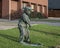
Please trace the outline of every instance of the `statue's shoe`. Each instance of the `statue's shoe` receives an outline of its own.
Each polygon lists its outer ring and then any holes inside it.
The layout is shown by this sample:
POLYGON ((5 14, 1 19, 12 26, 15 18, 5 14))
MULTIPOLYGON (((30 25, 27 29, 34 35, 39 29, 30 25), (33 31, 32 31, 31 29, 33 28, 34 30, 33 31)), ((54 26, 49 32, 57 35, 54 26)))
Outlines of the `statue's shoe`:
POLYGON ((31 43, 31 40, 26 41, 28 40, 24 40, 24 42, 29 43, 31 43))
POLYGON ((44 46, 42 44, 38 43, 37 43, 25 42, 21 41, 23 42, 19 42, 25 45, 32 46, 44 46))

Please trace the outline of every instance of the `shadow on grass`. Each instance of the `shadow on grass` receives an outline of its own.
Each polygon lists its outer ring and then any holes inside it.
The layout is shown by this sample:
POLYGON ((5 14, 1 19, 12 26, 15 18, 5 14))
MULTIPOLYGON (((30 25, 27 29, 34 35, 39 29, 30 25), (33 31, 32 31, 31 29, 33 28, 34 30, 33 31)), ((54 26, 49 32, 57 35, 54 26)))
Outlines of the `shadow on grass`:
POLYGON ((56 48, 53 46, 49 47, 47 48, 56 48))
MULTIPOLYGON (((5 38, 8 39, 12 40, 13 41, 18 42, 18 37, 11 36, 6 34, 0 34, 0 36, 5 38)), ((55 36, 60 36, 60 34, 48 32, 39 30, 33 29, 29 29, 31 30, 44 33, 46 34, 57 35, 55 36)))
POLYGON ((44 33, 46 34, 50 34, 53 35, 60 36, 60 34, 48 32, 39 30, 33 29, 29 29, 31 30, 44 33))
POLYGON ((0 36, 5 38, 8 39, 9 39, 13 41, 18 42, 17 37, 15 37, 8 35, 4 34, 0 34, 0 36))

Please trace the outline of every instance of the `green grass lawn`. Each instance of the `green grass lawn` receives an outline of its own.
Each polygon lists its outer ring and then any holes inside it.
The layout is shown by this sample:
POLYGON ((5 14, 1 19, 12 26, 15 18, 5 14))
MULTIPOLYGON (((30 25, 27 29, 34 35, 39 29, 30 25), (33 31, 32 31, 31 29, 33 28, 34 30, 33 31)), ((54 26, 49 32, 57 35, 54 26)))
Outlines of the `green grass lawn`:
POLYGON ((35 25, 31 27, 30 32, 30 38, 32 43, 41 43, 45 46, 41 47, 41 46, 36 47, 24 45, 20 43, 18 43, 19 33, 19 32, 18 28, 15 28, 7 30, 0 30, 0 48, 48 48, 52 46, 60 45, 60 26, 56 27, 58 26, 51 26, 43 24, 39 24, 41 25, 35 25))

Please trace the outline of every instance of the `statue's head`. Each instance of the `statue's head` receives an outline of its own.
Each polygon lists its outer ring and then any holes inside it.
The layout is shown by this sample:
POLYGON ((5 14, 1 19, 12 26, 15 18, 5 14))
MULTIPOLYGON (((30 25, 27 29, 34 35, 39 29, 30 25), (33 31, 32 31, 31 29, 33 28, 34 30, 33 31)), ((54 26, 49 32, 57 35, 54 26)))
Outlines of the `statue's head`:
POLYGON ((29 4, 28 3, 24 9, 24 12, 28 15, 30 15, 31 11, 31 5, 29 4))

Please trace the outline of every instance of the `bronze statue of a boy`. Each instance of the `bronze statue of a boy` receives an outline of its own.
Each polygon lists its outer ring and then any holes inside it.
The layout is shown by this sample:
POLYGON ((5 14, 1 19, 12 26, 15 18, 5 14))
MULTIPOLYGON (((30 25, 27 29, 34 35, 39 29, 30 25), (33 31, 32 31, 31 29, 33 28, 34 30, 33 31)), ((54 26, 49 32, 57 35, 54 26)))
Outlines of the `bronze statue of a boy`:
POLYGON ((20 34, 19 38, 19 42, 30 42, 29 33, 29 27, 31 27, 30 21, 29 17, 32 10, 29 4, 21 10, 23 10, 20 20, 19 18, 18 26, 20 34))
POLYGON ((32 10, 29 4, 27 6, 23 8, 23 10, 20 20, 19 18, 18 26, 20 34, 19 38, 19 42, 24 44, 27 45, 36 46, 40 46, 41 44, 40 43, 36 44, 37 43, 31 43, 29 36, 29 31, 30 33, 29 28, 30 27, 31 27, 30 21, 29 17, 32 10))

